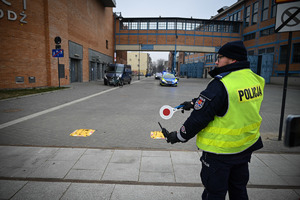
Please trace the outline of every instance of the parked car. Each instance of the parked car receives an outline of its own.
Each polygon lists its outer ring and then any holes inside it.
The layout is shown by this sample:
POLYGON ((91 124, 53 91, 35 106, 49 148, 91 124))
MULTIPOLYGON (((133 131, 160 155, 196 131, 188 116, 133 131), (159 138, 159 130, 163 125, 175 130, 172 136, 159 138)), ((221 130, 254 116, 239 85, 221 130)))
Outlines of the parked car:
POLYGON ((122 84, 126 83, 130 84, 132 79, 131 76, 132 72, 131 71, 131 65, 117 64, 111 64, 106 68, 104 78, 104 84, 107 85, 115 85, 119 82, 123 83, 122 84))
POLYGON ((162 73, 158 72, 156 73, 155 74, 155 79, 160 79, 162 77, 162 73))
POLYGON ((178 81, 178 79, 172 74, 166 74, 162 76, 160 80, 160 85, 163 86, 173 86, 177 87, 178 81))

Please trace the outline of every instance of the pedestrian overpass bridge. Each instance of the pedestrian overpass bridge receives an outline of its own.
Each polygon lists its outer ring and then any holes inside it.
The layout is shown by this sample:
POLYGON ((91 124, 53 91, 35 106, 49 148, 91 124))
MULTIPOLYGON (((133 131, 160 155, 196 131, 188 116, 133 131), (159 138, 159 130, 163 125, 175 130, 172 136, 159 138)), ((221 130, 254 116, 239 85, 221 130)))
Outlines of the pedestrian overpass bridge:
POLYGON ((118 51, 171 51, 207 53, 215 53, 224 44, 228 42, 241 39, 241 22, 231 21, 210 20, 187 18, 161 18, 163 17, 155 18, 124 18, 115 14, 115 47, 118 56, 118 51))

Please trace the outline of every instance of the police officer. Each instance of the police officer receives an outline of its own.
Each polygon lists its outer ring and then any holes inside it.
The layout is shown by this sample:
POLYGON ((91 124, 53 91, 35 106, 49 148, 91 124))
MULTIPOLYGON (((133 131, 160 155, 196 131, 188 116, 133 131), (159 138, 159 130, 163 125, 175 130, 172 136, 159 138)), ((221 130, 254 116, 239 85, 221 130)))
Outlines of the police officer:
POLYGON ((179 131, 169 132, 163 128, 163 132, 167 138, 167 142, 173 144, 179 142, 185 142, 197 135, 196 143, 199 149, 203 150, 200 160, 202 162, 201 179, 205 188, 201 199, 208 200, 225 199, 228 190, 230 200, 243 200, 248 198, 246 186, 249 179, 249 171, 248 164, 250 161, 252 152, 263 147, 259 131, 262 119, 259 114, 264 92, 264 79, 254 73, 250 69, 250 64, 247 60, 247 51, 242 41, 234 41, 224 45, 219 49, 216 63, 216 68, 208 73, 214 78, 210 82, 205 90, 200 93, 199 97, 181 104, 184 110, 194 109, 179 131))

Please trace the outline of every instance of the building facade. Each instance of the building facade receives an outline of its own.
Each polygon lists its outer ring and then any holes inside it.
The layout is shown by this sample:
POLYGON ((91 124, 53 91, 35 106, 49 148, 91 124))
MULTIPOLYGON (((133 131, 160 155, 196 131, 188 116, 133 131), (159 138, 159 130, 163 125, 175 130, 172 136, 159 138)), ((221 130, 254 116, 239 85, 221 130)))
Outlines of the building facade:
POLYGON ((115 0, 46 0, 40 1, 10 0, 0 2, 0 35, 1 39, 0 62, 0 89, 44 87, 63 85, 67 85, 73 82, 86 82, 92 80, 102 79, 102 74, 106 65, 113 62, 114 50, 114 19, 112 7, 116 6, 115 0), (56 46, 54 39, 59 36, 61 40, 60 46, 56 46), (58 77, 58 68, 60 68, 60 80, 58 77), (53 57, 55 56, 64 56, 62 57, 53 57))
MULTIPOLYGON (((248 52, 248 60, 258 67, 251 69, 260 75, 264 74, 265 78, 269 83, 269 78, 282 77, 284 76, 285 69, 287 61, 288 36, 288 32, 276 33, 275 32, 276 13, 277 5, 274 0, 240 0, 229 7, 224 7, 218 10, 218 14, 210 19, 213 20, 238 21, 242 22, 241 33, 241 40, 243 40, 248 52)), ((291 54, 289 59, 290 63, 289 72, 289 76, 300 77, 300 31, 292 32, 292 37, 291 54)), ((193 54, 186 54, 185 59, 185 63, 203 62, 204 60, 206 69, 210 70, 215 64, 216 58, 216 54, 202 54, 197 53, 193 54)), ((296 4, 300 4, 299 0, 296 4)))
POLYGON ((140 70, 140 75, 146 75, 148 72, 150 68, 150 58, 149 53, 137 52, 127 52, 127 64, 130 65, 131 65, 133 74, 138 75, 138 74, 140 70), (140 65, 140 69, 139 67, 140 65))

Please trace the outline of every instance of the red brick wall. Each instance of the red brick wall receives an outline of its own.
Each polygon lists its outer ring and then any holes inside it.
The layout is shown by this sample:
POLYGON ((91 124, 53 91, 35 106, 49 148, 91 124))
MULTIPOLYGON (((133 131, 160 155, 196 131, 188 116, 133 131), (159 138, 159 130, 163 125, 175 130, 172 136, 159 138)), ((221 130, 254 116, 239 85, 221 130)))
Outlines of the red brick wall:
POLYGON ((83 46, 83 58, 82 62, 83 72, 83 81, 89 81, 89 71, 88 50, 91 49, 102 53, 113 58, 114 45, 113 26, 113 17, 112 8, 106 8, 97 0, 90 0, 86 1, 78 0, 54 0, 26 1, 26 11, 24 8, 22 0, 9 0, 10 6, 0 1, 0 8, 3 12, 4 16, 0 20, 0 36, 1 40, 0 53, 0 88, 23 88, 53 86, 58 86, 57 59, 52 57, 52 51, 55 47, 54 38, 59 35, 62 40, 61 46, 64 51, 64 57, 60 59, 60 64, 65 64, 65 75, 68 77, 60 80, 62 85, 68 85, 70 82, 69 77, 69 61, 68 42, 69 40, 83 46), (16 13, 17 19, 13 20, 8 20, 8 9, 16 13), (24 76, 24 83, 15 83, 15 76, 24 76), (21 12, 26 13, 25 23, 21 23, 21 12), (36 83, 29 83, 28 78, 31 76, 35 77, 36 83), (106 48, 106 39, 108 42, 108 48, 106 48))
POLYGON ((27 3, 27 7, 25 11, 21 0, 10 0, 11 5, 9 6, 0 1, 0 9, 4 12, 4 17, 0 19, 0 36, 1 40, 0 61, 0 88, 19 88, 43 86, 47 86, 47 71, 45 66, 46 60, 46 51, 45 53, 46 44, 44 21, 44 8, 43 1, 37 1, 33 3, 27 3), (8 20, 7 11, 10 10, 17 14, 17 20, 8 20), (24 76, 24 83, 16 84, 15 79, 16 76, 24 76), (20 14, 23 10, 27 16, 25 20, 27 24, 20 22, 21 18, 20 14), (36 83, 28 83, 28 76, 32 76, 36 77, 36 83))

